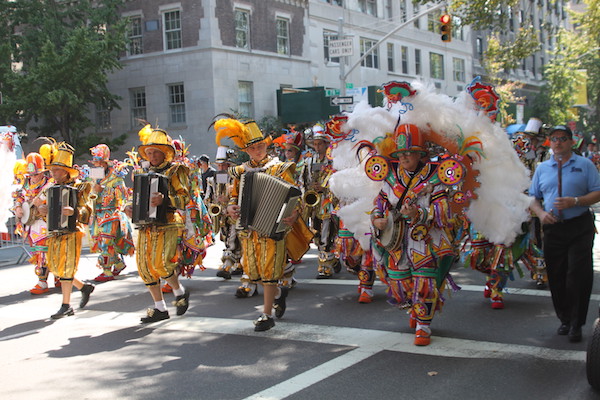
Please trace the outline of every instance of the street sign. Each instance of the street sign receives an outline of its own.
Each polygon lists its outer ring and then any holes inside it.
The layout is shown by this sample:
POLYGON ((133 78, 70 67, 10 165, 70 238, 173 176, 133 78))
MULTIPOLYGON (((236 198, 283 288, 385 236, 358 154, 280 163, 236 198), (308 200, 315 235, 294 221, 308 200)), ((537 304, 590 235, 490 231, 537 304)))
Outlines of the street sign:
POLYGON ((325 89, 325 96, 327 97, 331 97, 336 96, 340 94, 340 90, 338 89, 325 89))
POLYGON ((331 58, 335 57, 348 56, 353 56, 353 39, 342 39, 340 40, 330 40, 328 44, 329 50, 329 57, 331 58))
POLYGON ((351 96, 337 96, 331 98, 330 103, 333 106, 338 106, 344 104, 353 104, 354 100, 355 99, 351 96))

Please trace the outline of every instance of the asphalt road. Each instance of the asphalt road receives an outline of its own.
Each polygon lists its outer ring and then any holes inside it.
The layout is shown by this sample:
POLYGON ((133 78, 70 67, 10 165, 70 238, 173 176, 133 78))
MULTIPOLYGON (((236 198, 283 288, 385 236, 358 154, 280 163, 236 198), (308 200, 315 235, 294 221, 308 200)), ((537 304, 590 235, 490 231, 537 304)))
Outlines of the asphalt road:
MULTIPOLYGON (((418 348, 412 344, 414 334, 408 326, 408 315, 386 303, 383 285, 376 284, 373 304, 357 304, 357 278, 343 270, 331 280, 316 280, 317 252, 312 248, 298 268, 299 285, 289 293, 287 314, 269 332, 254 332, 252 322, 261 310, 262 296, 240 299, 233 297, 238 281, 225 281, 214 276, 222 246, 210 247, 204 270, 183 282, 191 290, 190 310, 179 318, 170 305, 171 319, 142 327, 138 321, 152 301, 136 272, 134 258, 127 258, 128 267, 118 280, 98 285, 87 307, 71 317, 56 321, 48 319, 62 303, 57 288, 42 296, 31 296, 28 291, 36 282, 32 265, 9 265, 18 252, 0 251, 0 347, 0 398, 5 399, 165 399, 487 399, 594 399, 600 397, 588 384, 585 375, 585 353, 600 298, 598 274, 582 343, 573 344, 555 333, 558 325, 547 290, 538 290, 528 277, 510 282, 504 310, 492 310, 488 299, 482 298, 484 275, 459 268, 453 274, 462 291, 445 294, 447 304, 434 320, 432 345, 418 348)), ((84 254, 80 263, 79 278, 90 280, 100 272, 95 266, 95 255, 84 254)), ((76 291, 71 302, 76 305, 81 297, 76 291)), ((600 245, 596 264, 600 269, 600 245)), ((174 298, 167 294, 168 303, 174 298)))

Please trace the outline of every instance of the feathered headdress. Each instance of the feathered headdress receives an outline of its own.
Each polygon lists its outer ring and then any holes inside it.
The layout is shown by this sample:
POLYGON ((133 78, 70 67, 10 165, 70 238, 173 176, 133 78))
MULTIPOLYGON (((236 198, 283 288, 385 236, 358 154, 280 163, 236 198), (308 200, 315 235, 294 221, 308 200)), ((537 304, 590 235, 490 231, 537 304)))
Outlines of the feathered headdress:
POLYGON ((253 144, 261 142, 266 140, 270 142, 270 137, 264 137, 262 132, 254 120, 243 122, 233 118, 223 118, 217 120, 213 123, 216 134, 215 138, 217 146, 221 146, 221 141, 224 137, 228 137, 233 141, 235 145, 241 149, 245 149, 253 144))
POLYGON ((175 156, 175 149, 172 138, 168 134, 167 132, 161 129, 153 129, 150 124, 148 124, 138 132, 142 145, 139 146, 138 151, 140 157, 147 160, 146 151, 149 148, 157 148, 165 154, 165 161, 172 161, 175 156))

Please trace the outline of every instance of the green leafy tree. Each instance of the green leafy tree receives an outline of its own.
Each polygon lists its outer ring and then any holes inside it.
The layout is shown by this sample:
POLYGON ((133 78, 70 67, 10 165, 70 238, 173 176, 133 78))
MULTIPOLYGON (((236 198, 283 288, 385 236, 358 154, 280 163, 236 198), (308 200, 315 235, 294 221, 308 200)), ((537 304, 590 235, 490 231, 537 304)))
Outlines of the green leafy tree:
POLYGON ((125 50, 127 20, 121 19, 118 9, 124 0, 82 0, 72 1, 50 0, 0 0, 0 16, 5 26, 0 29, 0 60, 5 61, 0 68, 0 79, 4 100, 0 108, 0 118, 15 125, 21 129, 44 136, 54 136, 73 144, 76 148, 84 144, 82 140, 85 130, 94 125, 89 116, 90 105, 104 110, 118 107, 118 97, 108 91, 107 84, 109 72, 121 68, 118 55, 125 50))

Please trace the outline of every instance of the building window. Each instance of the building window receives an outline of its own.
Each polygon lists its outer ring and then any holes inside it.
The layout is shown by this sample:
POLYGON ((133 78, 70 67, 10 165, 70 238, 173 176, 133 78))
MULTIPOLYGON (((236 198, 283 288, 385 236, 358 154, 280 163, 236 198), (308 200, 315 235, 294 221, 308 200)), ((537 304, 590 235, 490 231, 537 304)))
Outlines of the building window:
POLYGON ((400 8, 400 22, 406 22, 407 20, 407 0, 400 0, 399 4, 400 8))
POLYGON ((394 44, 392 43, 387 43, 387 53, 388 67, 388 71, 393 72, 394 72, 395 68, 394 64, 394 44))
POLYGON ((168 85, 169 95, 170 124, 176 125, 179 124, 184 124, 186 121, 185 100, 184 89, 184 85, 180 83, 168 85))
POLYGON ((367 14, 374 16, 377 16, 377 4, 376 0, 358 0, 359 8, 360 11, 367 14))
POLYGON ((143 54, 142 18, 139 16, 129 17, 129 28, 127 34, 128 44, 127 51, 129 55, 143 54))
POLYGON ((404 46, 401 46, 401 53, 402 73, 404 74, 408 74, 409 67, 408 64, 409 63, 408 58, 408 47, 404 46))
POLYGON ((167 50, 182 48, 181 16, 179 10, 165 12, 163 17, 164 19, 163 27, 164 25, 164 32, 166 47, 167 50))
POLYGON ((146 97, 145 88, 130 88, 131 114, 131 128, 135 128, 139 126, 139 120, 147 120, 146 105, 146 97))
POLYGON ((392 0, 385 0, 385 16, 388 20, 392 20, 393 18, 392 0))
POLYGON ((443 55, 435 53, 430 53, 430 77, 433 79, 437 79, 444 80, 444 62, 443 55))
POLYGON ((330 62, 337 63, 341 62, 339 57, 330 57, 329 54, 329 42, 332 40, 337 40, 338 38, 337 33, 336 33, 332 31, 328 31, 324 30, 323 33, 324 52, 324 56, 325 62, 330 62))
POLYGON ((439 32, 440 23, 441 11, 437 10, 435 11, 427 14, 427 27, 428 31, 433 32, 439 32))
POLYGON ((420 75, 422 74, 421 59, 421 50, 419 49, 415 49, 415 73, 416 75, 420 75))
POLYGON ((479 60, 482 60, 483 56, 483 41, 481 37, 477 37, 476 40, 476 50, 477 56, 479 60))
POLYGON ((463 82, 465 82, 465 60, 460 58, 453 58, 453 75, 454 81, 463 82))
POLYGON ((245 10, 235 9, 235 31, 236 37, 235 39, 236 47, 245 49, 249 49, 249 12, 245 10))
POLYGON ((110 110, 108 106, 104 100, 100 105, 96 105, 96 126, 97 130, 105 131, 110 130, 111 127, 110 110))
MULTIPOLYGON (((361 63, 361 66, 366 67, 378 69, 379 68, 378 59, 378 48, 374 48, 373 50, 369 52, 367 56, 365 57, 361 63)), ((368 39, 362 38, 360 40, 360 55, 361 57, 375 45, 376 41, 368 39)))
POLYGON ((248 118, 252 118, 253 114, 253 83, 246 81, 238 81, 238 90, 239 114, 243 117, 248 118))
POLYGON ((320 0, 327 3, 339 6, 342 6, 343 2, 343 0, 320 0))
MULTIPOLYGON (((413 3, 413 16, 415 16, 419 14, 420 8, 419 4, 415 3, 413 3)), ((415 19, 413 23, 415 28, 420 29, 420 23, 418 18, 416 19, 415 19)))
POLYGON ((290 54, 289 45, 289 20, 284 18, 277 18, 276 22, 277 38, 277 53, 286 55, 290 54))

